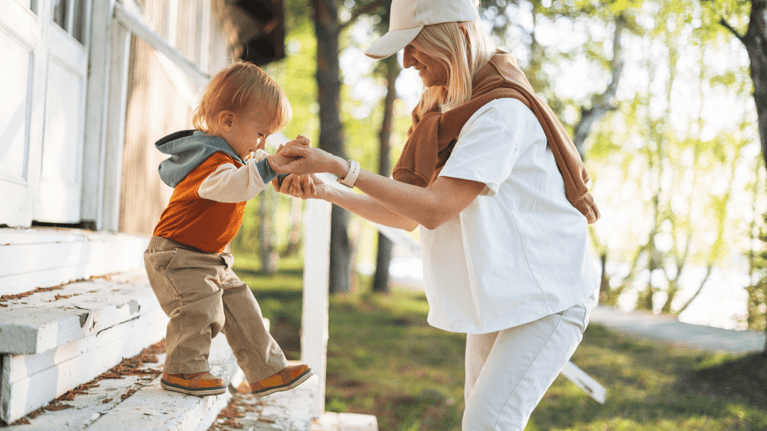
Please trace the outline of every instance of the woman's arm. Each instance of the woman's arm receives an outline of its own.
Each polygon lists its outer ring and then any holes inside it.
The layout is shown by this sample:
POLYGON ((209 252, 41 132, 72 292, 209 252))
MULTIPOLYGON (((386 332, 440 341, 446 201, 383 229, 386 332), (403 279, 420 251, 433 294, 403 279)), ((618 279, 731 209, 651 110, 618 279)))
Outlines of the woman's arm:
MULTIPOLYGON (((429 229, 434 229, 456 216, 472 202, 485 187, 484 183, 468 180, 446 177, 440 177, 426 189, 394 180, 362 169, 355 184, 361 190, 382 206, 394 213, 416 222, 429 229)), ((294 147, 289 150, 286 155, 300 158, 280 166, 275 166, 275 170, 279 173, 291 172, 299 174, 329 172, 344 178, 349 168, 349 162, 319 149, 294 147)))
POLYGON ((339 206, 370 221, 391 227, 411 231, 417 227, 418 223, 391 211, 380 204, 370 197, 324 184, 318 177, 312 176, 314 183, 310 184, 307 180, 308 176, 298 177, 289 174, 283 181, 281 185, 275 181, 273 183, 275 190, 303 199, 313 198, 322 199, 339 206))
POLYGON ((338 189, 326 186, 329 192, 325 195, 325 200, 352 212, 370 221, 384 225, 409 231, 413 231, 418 226, 417 222, 394 212, 383 206, 378 202, 369 196, 338 189))

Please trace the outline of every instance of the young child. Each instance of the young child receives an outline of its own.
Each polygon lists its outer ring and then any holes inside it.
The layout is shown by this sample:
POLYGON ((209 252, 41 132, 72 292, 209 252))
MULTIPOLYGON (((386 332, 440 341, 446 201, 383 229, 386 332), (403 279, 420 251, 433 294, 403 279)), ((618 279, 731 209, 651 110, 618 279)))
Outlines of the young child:
MULTIPOLYGON (((144 256, 149 281, 163 310, 170 318, 166 334, 166 358, 161 383, 163 389, 199 396, 216 395, 226 392, 225 381, 209 373, 208 357, 212 338, 223 331, 249 384, 249 392, 260 396, 294 388, 313 374, 307 365, 289 366, 281 349, 265 328, 260 308, 247 284, 238 279, 232 269, 233 257, 223 249, 234 238, 242 223, 246 202, 263 190, 268 182, 276 177, 271 165, 285 163, 287 159, 279 154, 269 156, 263 150, 267 136, 283 128, 292 116, 292 109, 285 95, 274 80, 253 64, 239 63, 218 73, 210 82, 194 115, 195 130, 180 131, 160 139, 155 145, 162 152, 171 156, 159 165, 159 173, 164 182, 174 188, 169 204, 162 214, 144 256)), ((286 144, 286 148, 296 145, 308 146, 308 139, 300 137, 286 144)))

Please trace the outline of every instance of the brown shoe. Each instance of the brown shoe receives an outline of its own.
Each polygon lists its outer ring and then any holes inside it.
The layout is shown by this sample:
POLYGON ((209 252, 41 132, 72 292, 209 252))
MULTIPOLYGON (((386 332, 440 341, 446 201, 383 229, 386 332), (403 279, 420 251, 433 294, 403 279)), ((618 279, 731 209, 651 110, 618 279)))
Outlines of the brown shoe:
POLYGON ((311 369, 306 365, 296 365, 287 367, 281 371, 271 376, 256 382, 250 383, 246 390, 250 393, 259 397, 282 391, 293 389, 308 379, 313 374, 311 369))
POLYGON ((200 372, 191 374, 171 374, 163 373, 161 379, 161 385, 164 389, 191 395, 200 396, 218 395, 226 392, 226 387, 223 380, 207 372, 200 372))

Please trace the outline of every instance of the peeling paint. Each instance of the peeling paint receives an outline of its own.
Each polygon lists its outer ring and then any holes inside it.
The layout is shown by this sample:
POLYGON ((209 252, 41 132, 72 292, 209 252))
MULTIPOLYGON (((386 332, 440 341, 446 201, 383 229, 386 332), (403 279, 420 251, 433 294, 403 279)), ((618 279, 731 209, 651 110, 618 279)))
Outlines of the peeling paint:
POLYGON ((128 304, 129 306, 130 314, 135 314, 140 312, 141 306, 136 300, 131 300, 128 304))
POLYGON ((85 323, 86 323, 88 318, 89 318, 90 314, 89 312, 85 312, 87 313, 83 313, 79 314, 80 326, 81 328, 84 327, 85 323))

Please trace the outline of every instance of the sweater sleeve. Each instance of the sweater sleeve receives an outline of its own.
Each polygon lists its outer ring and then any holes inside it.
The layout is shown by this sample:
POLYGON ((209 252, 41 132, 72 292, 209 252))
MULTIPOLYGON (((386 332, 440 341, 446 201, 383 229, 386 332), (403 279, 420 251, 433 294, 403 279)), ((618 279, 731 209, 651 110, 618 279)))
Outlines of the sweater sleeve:
POLYGON ((238 168, 233 163, 224 163, 218 166, 200 185, 198 189, 198 194, 201 198, 226 203, 234 203, 247 201, 253 198, 266 188, 266 184, 260 172, 264 166, 259 166, 259 162, 254 163, 250 162, 238 168))

